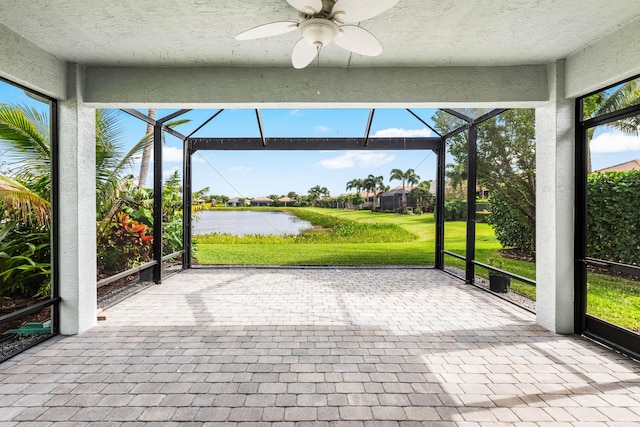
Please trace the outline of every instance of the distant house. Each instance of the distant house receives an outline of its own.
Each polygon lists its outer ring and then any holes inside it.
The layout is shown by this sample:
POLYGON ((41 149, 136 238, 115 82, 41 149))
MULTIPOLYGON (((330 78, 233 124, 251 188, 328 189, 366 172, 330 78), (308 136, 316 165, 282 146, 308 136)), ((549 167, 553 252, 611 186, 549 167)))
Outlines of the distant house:
POLYGON ((482 199, 486 199, 489 197, 490 193, 488 189, 484 187, 480 186, 476 186, 476 197, 482 199))
MULTIPOLYGON (((399 186, 388 191, 380 195, 380 209, 394 211, 402 207, 403 193, 402 186, 399 186)), ((415 203, 411 202, 409 198, 409 193, 413 187, 405 186, 404 192, 406 195, 407 204, 406 207, 415 208, 415 203)))
POLYGON ((600 173, 607 172, 621 172, 633 170, 640 170, 640 159, 636 159, 630 161, 615 165, 605 168, 594 171, 600 173))
POLYGON ((264 197, 262 198, 257 198, 250 200, 250 206, 272 206, 273 204, 273 200, 269 198, 264 197))
POLYGON ((295 203, 295 200, 289 197, 285 196, 277 200, 285 206, 285 207, 294 203, 295 203))
POLYGON ((226 202, 226 206, 231 207, 241 207, 246 205, 246 203, 245 199, 239 197, 235 197, 230 199, 226 202))
MULTIPOLYGON (((360 209, 369 209, 373 210, 375 205, 377 209, 379 206, 379 202, 378 204, 377 199, 382 192, 379 189, 374 192, 368 192, 364 191, 359 193, 364 201, 362 204, 357 205, 353 205, 351 201, 346 201, 343 207, 353 209, 357 208, 360 209), (375 204, 374 199, 376 199, 375 204)), ((339 196, 341 198, 350 198, 354 195, 352 193, 344 193, 339 196)), ((335 207, 340 207, 340 202, 336 199, 335 203, 335 207)))
POLYGON ((360 194, 361 196, 365 201, 360 208, 364 209, 374 209, 374 206, 378 208, 378 204, 375 200, 379 197, 382 192, 379 190, 377 190, 373 192, 361 192, 360 194))

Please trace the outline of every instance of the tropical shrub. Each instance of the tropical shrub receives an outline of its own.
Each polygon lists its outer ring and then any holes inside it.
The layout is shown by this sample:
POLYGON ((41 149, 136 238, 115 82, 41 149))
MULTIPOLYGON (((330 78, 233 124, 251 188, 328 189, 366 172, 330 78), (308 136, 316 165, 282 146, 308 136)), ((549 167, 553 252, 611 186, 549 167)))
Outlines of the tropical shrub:
POLYGON ((445 221, 462 221, 466 220, 466 209, 467 211, 466 202, 464 199, 454 199, 445 201, 444 211, 445 221))
POLYGON ((532 253, 535 249, 535 222, 525 215, 506 199, 501 190, 494 190, 489 199, 491 212, 488 218, 488 222, 492 225, 497 239, 503 247, 515 248, 532 253))
POLYGON ((428 212, 430 213, 434 212, 435 206, 435 196, 430 190, 430 182, 424 182, 419 185, 412 188, 408 195, 408 198, 411 203, 415 204, 416 208, 413 212, 418 213, 428 212))
POLYGON ((151 248, 153 236, 148 233, 146 225, 140 223, 130 218, 128 214, 119 211, 110 225, 105 238, 105 244, 98 247, 98 270, 102 273, 114 273, 125 270, 141 263, 151 260, 151 248))
POLYGON ((365 201, 365 200, 361 195, 360 193, 357 193, 352 195, 351 194, 350 201, 353 207, 359 208, 365 201))
POLYGON ((42 231, 33 231, 15 222, 10 222, 0 226, 0 295, 5 298, 29 298, 49 295, 50 291, 51 267, 49 233, 42 231))
POLYGON ((629 264, 640 265, 640 213, 639 209, 640 193, 640 169, 626 172, 616 172, 596 173, 588 176, 588 190, 587 253, 591 257, 629 264))

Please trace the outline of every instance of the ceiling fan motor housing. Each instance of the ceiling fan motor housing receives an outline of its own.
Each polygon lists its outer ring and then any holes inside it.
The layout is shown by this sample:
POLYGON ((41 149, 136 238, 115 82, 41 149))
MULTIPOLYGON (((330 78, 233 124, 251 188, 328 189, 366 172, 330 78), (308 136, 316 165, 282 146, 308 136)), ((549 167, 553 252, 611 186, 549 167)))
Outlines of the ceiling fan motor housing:
POLYGON ((310 18, 301 22, 298 27, 304 39, 311 45, 321 48, 331 43, 331 42, 340 30, 337 24, 330 20, 322 18, 310 18))

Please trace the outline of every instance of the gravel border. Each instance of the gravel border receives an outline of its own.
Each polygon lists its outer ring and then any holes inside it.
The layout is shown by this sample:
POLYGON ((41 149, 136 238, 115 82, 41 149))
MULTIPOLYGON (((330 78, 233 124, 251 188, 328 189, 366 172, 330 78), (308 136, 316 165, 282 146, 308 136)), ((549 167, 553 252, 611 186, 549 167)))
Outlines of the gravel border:
POLYGON ((106 309, 131 296, 153 285, 154 285, 153 282, 139 281, 135 282, 127 283, 98 298, 97 307, 101 309, 106 309))
MULTIPOLYGON (((489 282, 488 280, 476 275, 474 281, 474 285, 483 289, 499 297, 507 300, 517 305, 534 313, 536 312, 536 301, 525 295, 515 291, 510 288, 506 293, 497 293, 489 290, 489 282)), ((464 280, 464 271, 456 267, 446 266, 445 271, 463 280, 464 280)))
POLYGON ((0 363, 18 354, 23 352, 31 347, 40 343, 41 342, 54 336, 51 334, 30 334, 26 335, 20 334, 2 335, 2 341, 0 341, 0 363))

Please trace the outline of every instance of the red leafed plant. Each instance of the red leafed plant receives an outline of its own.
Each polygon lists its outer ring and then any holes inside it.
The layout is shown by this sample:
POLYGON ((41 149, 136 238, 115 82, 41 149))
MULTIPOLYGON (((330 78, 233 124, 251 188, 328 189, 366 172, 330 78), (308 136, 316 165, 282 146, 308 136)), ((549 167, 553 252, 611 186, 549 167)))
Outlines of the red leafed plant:
POLYGON ((130 218, 129 214, 122 212, 118 212, 113 219, 106 232, 106 243, 98 247, 98 272, 99 276, 110 275, 130 268, 141 263, 151 260, 151 247, 153 239, 152 235, 148 234, 146 225, 138 222, 130 218))

